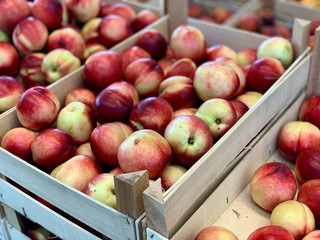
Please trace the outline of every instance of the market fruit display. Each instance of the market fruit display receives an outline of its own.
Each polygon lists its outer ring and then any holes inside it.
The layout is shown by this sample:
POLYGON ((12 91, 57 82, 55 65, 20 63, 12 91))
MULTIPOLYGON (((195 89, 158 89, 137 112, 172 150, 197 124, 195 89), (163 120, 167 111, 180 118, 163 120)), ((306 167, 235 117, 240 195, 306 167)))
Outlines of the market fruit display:
MULTIPOLYGON (((210 59, 208 49, 215 49, 214 45, 208 46, 203 33, 197 28, 190 25, 182 25, 177 27, 167 40, 159 31, 146 30, 140 33, 133 44, 120 52, 110 49, 102 50, 93 54, 84 61, 81 76, 83 84, 67 92, 61 99, 44 85, 30 87, 19 98, 16 111, 18 119, 22 126, 35 132, 38 144, 31 144, 31 159, 26 157, 30 163, 44 170, 53 177, 78 190, 82 191, 96 175, 104 173, 113 175, 147 170, 150 181, 162 178, 165 191, 176 183, 182 175, 207 153, 211 148, 252 106, 258 102, 263 93, 253 91, 248 88, 244 66, 250 68, 253 61, 240 65, 237 61, 237 52, 230 47, 224 46, 222 53, 215 59, 210 59), (63 133, 71 140, 65 153, 57 147, 50 146, 51 151, 41 152, 40 147, 43 143, 40 138, 43 134, 50 131, 63 133), (216 96, 204 92, 207 84, 217 84, 216 96), (222 84, 226 72, 234 77, 227 84, 222 84), (90 170, 83 176, 76 174, 86 167, 90 170), (254 96, 249 100, 240 101, 242 95, 254 96), (195 40, 186 39, 187 33, 191 33, 195 40), (210 74, 216 70, 220 72, 215 77, 210 74), (233 59, 227 57, 227 52, 232 53, 233 59), (161 65, 168 59, 166 69, 161 65), (191 48, 188 56, 184 48, 191 48), (25 108, 25 102, 33 108, 25 108), (53 155, 46 158, 44 154, 53 155), (152 38, 145 38, 146 34, 152 38)), ((13 153, 20 151, 10 148, 6 148, 13 153)), ((260 58, 255 53, 255 59, 260 58)), ((45 55, 42 64, 46 62, 45 55)), ((40 69, 37 64, 37 74, 40 69)), ((68 77, 62 81, 69 81, 68 77)), ((58 137, 51 137, 58 141, 58 137)))

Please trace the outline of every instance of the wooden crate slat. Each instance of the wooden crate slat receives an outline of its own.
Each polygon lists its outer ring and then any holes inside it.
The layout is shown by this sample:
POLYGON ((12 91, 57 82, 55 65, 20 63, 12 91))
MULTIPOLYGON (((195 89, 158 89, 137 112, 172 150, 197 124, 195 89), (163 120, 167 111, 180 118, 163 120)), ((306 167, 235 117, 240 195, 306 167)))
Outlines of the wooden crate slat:
POLYGON ((165 15, 165 8, 164 4, 162 0, 155 0, 151 3, 141 3, 137 1, 127 0, 121 0, 123 1, 115 0, 107 0, 103 1, 109 4, 113 4, 121 2, 128 4, 137 12, 138 12, 144 9, 148 9, 160 15, 161 16, 165 15))
POLYGON ((10 179, 18 183, 30 191, 61 209, 62 211, 67 212, 72 216, 107 236, 114 237, 118 239, 135 239, 134 219, 131 218, 126 215, 119 212, 92 199, 83 193, 74 189, 59 181, 35 167, 20 159, 3 149, 0 149, 0 158, 2 159, 1 168, 1 172, 10 179))
MULTIPOLYGON (((70 239, 96 240, 100 238, 81 228, 69 220, 61 216, 54 211, 39 203, 34 199, 20 190, 14 187, 6 181, 0 179, 1 202, 11 207, 32 221, 37 223, 42 222, 42 226, 43 226, 50 231, 55 232, 61 233, 60 238, 65 239, 70 239), (73 228, 70 228, 69 225, 73 225, 73 228), (70 233, 70 229, 74 230, 70 233)), ((22 232, 13 227, 13 228, 20 233, 22 232)))
MULTIPOLYGON (((58 200, 51 196, 44 194, 42 195, 45 199, 58 205, 65 209, 69 208, 70 204, 88 204, 89 210, 77 213, 77 210, 72 207, 72 214, 79 216, 83 214, 96 215, 96 212, 100 212, 106 215, 102 224, 96 223, 92 220, 89 225, 102 232, 110 235, 110 231, 105 229, 106 225, 110 219, 118 221, 120 217, 119 224, 112 225, 112 231, 116 231, 116 228, 123 228, 124 221, 129 220, 131 226, 135 225, 135 221, 125 216, 120 214, 116 211, 111 210, 100 204, 93 201, 86 196, 58 182, 54 179, 48 178, 48 176, 44 176, 35 169, 31 168, 29 164, 24 163, 20 161, 14 163, 9 161, 11 160, 17 161, 14 157, 10 156, 10 159, 3 158, 8 162, 3 171, 9 171, 9 169, 23 166, 19 173, 29 174, 36 179, 35 182, 31 183, 23 179, 21 183, 38 193, 39 189, 31 185, 36 185, 45 178, 48 184, 49 183, 51 187, 58 190, 58 196, 65 195, 66 203, 62 203, 58 200), (81 200, 72 201, 74 197, 81 200), (68 192, 67 197, 65 192, 68 192)), ((179 204, 178 209, 173 211, 174 204, 176 206, 181 199, 190 199, 187 192, 184 190, 187 185, 195 180, 199 174, 206 175, 212 179, 212 176, 207 174, 206 170, 210 165, 208 160, 202 167, 199 162, 195 168, 199 168, 201 170, 192 170, 187 174, 193 176, 190 181, 185 179, 178 183, 175 188, 170 189, 170 191, 166 192, 164 200, 166 206, 165 209, 165 216, 175 214, 177 216, 170 216, 168 219, 169 232, 173 232, 180 226, 177 222, 183 212, 183 206, 189 206, 188 201, 184 201, 183 204, 179 204)), ((224 169, 226 164, 238 154, 242 151, 242 147, 238 146, 236 139, 238 135, 248 133, 243 129, 245 128, 244 119, 238 123, 239 131, 227 133, 223 140, 212 149, 205 156, 209 158, 214 154, 220 155, 227 159, 227 162, 222 163, 223 160, 218 160, 222 162, 216 165, 218 169, 215 169, 213 173, 219 174, 223 174, 222 170, 224 169), (236 147, 226 154, 224 153, 225 147, 221 142, 226 140, 230 139, 230 144, 236 147)), ((276 98, 268 103, 261 104, 265 109, 257 107, 252 109, 252 114, 262 114, 268 111, 268 117, 271 119, 276 113, 271 109, 274 104, 278 104, 278 102, 284 102, 285 95, 289 93, 286 92, 281 94, 276 90, 267 96, 276 98)), ((5 128, 11 128, 17 124, 17 120, 14 116, 15 114, 14 109, 5 114, 5 120, 7 124, 5 128)), ((165 33, 167 38, 169 36, 168 25, 172 21, 168 18, 164 18, 159 21, 160 25, 155 24, 152 26, 160 26, 161 31, 165 33)), ((282 84, 280 80, 277 85, 288 88, 293 87, 296 91, 304 85, 304 79, 298 83, 282 84)), ((67 91, 61 83, 50 87, 62 93, 59 101, 62 101, 64 95, 67 91)), ((252 35, 250 32, 251 38, 253 43, 249 46, 256 45, 256 46, 265 38, 258 35, 252 35)), ((74 83, 77 83, 77 78, 80 77, 82 69, 80 69, 76 74, 68 76, 68 78, 74 78, 74 83)), ((209 30, 210 27, 206 25, 192 20, 187 22, 200 26, 203 26, 209 30)), ((257 131, 261 128, 263 124, 257 123, 252 127, 252 131, 257 131)), ((232 44, 239 47, 237 50, 246 44, 245 41, 241 41, 241 45, 238 41, 232 44)), ((306 70, 302 67, 296 76, 303 76, 306 70)), ((115 239, 121 239, 123 233, 114 233, 115 239)), ((16 179, 21 180, 18 174, 11 173, 10 176, 16 179)), ((127 45, 121 44, 117 46, 118 50, 124 49, 127 45)), ((0 150, 0 158, 4 155, 8 156, 8 153, 0 150)), ((259 117, 256 121, 263 120, 265 122, 266 118, 259 117)), ((251 137, 245 137, 243 141, 250 141, 251 137)), ((131 234, 131 230, 136 231, 135 227, 128 227, 131 234)), ((128 42, 134 43, 134 38, 129 38, 128 42)), ((202 200, 198 202, 193 203, 195 207, 200 204, 202 200)), ((191 213, 189 211, 187 215, 183 215, 182 221, 185 221, 185 217, 191 213)), ((0 133, 2 134, 7 131, 1 128, 0 133)), ((203 199, 207 197, 202 194, 199 199, 203 199)), ((245 118, 253 121, 253 116, 245 118)), ((309 52, 304 52, 303 56, 306 57, 309 52)), ((45 184, 39 184, 42 187, 49 186, 45 184)), ((235 30, 237 32, 242 36, 242 32, 235 30)), ((291 77, 289 70, 286 74, 291 77)), ((194 211, 195 208, 190 208, 190 211, 194 211)), ((47 189, 48 193, 51 194, 50 189, 47 189)), ((210 31, 210 35, 216 33, 210 31)), ((197 186, 202 184, 195 183, 197 186)), ((180 20, 184 19, 183 15, 180 20)), ((209 41, 213 41, 211 37, 209 41)), ((290 95, 290 99, 294 97, 290 95)), ((2 117, 0 115, 0 123, 2 117)), ((176 1, 169 1, 172 2, 176 1)))
POLYGON ((3 218, 0 218, 0 240, 8 240, 9 238, 8 227, 7 220, 4 216, 3 218))

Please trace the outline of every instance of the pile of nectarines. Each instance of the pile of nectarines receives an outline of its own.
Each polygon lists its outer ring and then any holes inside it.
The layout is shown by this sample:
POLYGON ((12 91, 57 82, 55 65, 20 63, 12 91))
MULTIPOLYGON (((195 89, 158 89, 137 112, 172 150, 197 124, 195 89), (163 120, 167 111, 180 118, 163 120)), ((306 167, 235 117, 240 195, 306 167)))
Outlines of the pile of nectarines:
POLYGON ((18 96, 26 89, 35 86, 46 86, 79 68, 89 56, 95 53, 112 47, 161 17, 157 13, 148 9, 136 10, 129 4, 121 2, 108 4, 100 0, 63 1, 57 0, 36 0, 32 1, 22 0, 6 0, 1 2, 0 9, 0 53, 1 57, 0 68, 0 87, 2 91, 0 98, 0 113, 16 105, 18 96))
POLYGON ((140 32, 134 45, 120 52, 109 49, 94 53, 88 57, 84 63, 82 74, 83 86, 74 89, 65 96, 64 101, 60 102, 56 94, 44 86, 34 86, 24 91, 18 99, 16 113, 21 126, 10 130, 2 138, 1 147, 34 165, 61 181, 111 206, 116 208, 113 177, 116 174, 147 170, 150 180, 161 178, 164 190, 169 188, 191 167, 245 114, 276 81, 294 60, 292 45, 287 39, 279 37, 268 38, 260 44, 259 49, 244 49, 238 52, 223 44, 209 46, 201 30, 190 25, 180 25, 171 33, 169 41, 157 29, 150 29, 140 32))

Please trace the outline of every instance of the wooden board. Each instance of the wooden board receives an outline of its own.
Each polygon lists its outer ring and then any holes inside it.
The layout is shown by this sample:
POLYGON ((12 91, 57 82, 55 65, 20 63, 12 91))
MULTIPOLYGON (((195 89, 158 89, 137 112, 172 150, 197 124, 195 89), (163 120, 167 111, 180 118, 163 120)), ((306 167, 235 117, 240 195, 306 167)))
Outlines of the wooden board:
MULTIPOLYGON (((147 225, 151 228, 165 237, 171 237, 183 224, 208 196, 210 192, 217 187, 226 175, 233 167, 235 163, 233 161, 237 156, 246 146, 280 110, 287 106, 306 85, 308 72, 310 64, 310 48, 300 55, 302 59, 297 59, 296 64, 293 64, 291 69, 288 69, 281 79, 267 91, 258 103, 252 108, 196 163, 192 166, 182 178, 174 185, 162 195, 156 193, 160 188, 145 190, 145 204, 147 225), (241 141, 238 140, 241 135, 241 141)), ((266 37, 260 35, 231 28, 221 28, 221 26, 206 23, 192 19, 189 19, 188 23, 202 29, 208 39, 209 44, 226 42, 230 46, 238 50, 250 46, 254 48, 258 46, 266 37)), ((148 188, 157 188, 152 185, 148 188)))
POLYGON ((166 14, 165 9, 165 5, 163 0, 149 0, 142 2, 143 1, 129 0, 103 0, 103 2, 105 2, 109 4, 112 4, 120 2, 126 3, 130 5, 137 13, 142 10, 144 9, 148 9, 160 15, 160 16, 164 16, 166 14))
POLYGON ((309 20, 320 18, 320 8, 310 7, 302 4, 296 1, 290 0, 278 0, 276 1, 275 2, 275 12, 280 15, 283 15, 288 16, 294 18, 299 18, 309 20))
MULTIPOLYGON (((38 203, 38 201, 28 195, 5 181, 0 179, 0 190, 1 194, 0 199, 3 204, 8 204, 22 215, 35 222, 41 222, 42 226, 52 232, 59 232, 62 239, 74 239, 93 240, 102 239, 87 231, 80 227, 76 224, 43 205, 38 203)), ((80 208, 81 204, 77 206, 80 208)))
MULTIPOLYGON (((137 1, 129 0, 105 0, 104 2, 111 4, 120 3, 118 2, 129 4, 137 13, 142 10, 144 9, 148 9, 159 15, 159 17, 165 16, 166 15, 166 11, 165 6, 166 6, 165 1, 167 0, 154 0, 152 1, 148 4, 144 4, 137 1)), ((114 49, 122 50, 121 46, 129 46, 127 45, 131 43, 136 40, 136 35, 140 32, 144 30, 144 29, 143 29, 138 32, 134 34, 120 43, 111 48, 114 49)), ((153 24, 151 24, 145 28, 146 29, 152 28, 153 24)), ((66 76, 65 75, 62 79, 68 78, 68 76, 73 73, 71 73, 66 76)), ((0 113, 0 117, 3 114, 5 113, 0 113)), ((78 68, 75 72, 79 71, 79 69, 78 68)), ((13 109, 10 109, 6 111, 10 111, 13 109)), ((80 67, 80 69, 84 68, 80 67)))
POLYGON ((6 218, 0 218, 0 240, 5 240, 9 239, 9 236, 7 228, 7 222, 6 218))

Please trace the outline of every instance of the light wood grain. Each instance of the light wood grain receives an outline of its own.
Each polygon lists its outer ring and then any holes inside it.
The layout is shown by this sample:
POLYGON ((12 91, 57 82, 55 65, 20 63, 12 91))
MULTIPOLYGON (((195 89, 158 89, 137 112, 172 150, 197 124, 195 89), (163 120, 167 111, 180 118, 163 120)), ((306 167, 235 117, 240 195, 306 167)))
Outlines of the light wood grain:
POLYGON ((294 19, 292 35, 291 41, 293 45, 294 51, 295 56, 298 56, 302 54, 304 50, 308 47, 309 34, 310 30, 310 21, 305 20, 296 18, 294 19))
POLYGON ((123 213, 136 220, 144 211, 143 195, 143 191, 149 186, 149 179, 147 171, 140 171, 138 172, 123 174, 119 174, 114 176, 115 189, 117 202, 117 209, 123 213))

